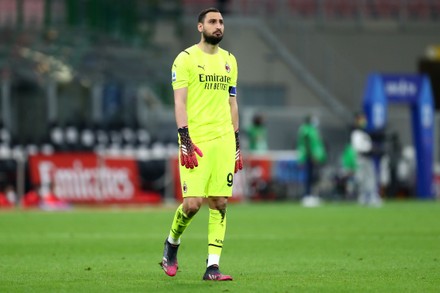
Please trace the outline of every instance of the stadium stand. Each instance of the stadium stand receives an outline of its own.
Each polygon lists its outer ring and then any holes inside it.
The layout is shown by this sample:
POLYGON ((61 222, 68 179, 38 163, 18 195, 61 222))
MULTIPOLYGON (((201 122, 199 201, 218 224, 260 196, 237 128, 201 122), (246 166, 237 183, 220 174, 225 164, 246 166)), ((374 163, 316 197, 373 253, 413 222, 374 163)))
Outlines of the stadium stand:
MULTIPOLYGON (((166 157, 176 146, 172 110, 172 93, 169 84, 170 61, 180 49, 197 41, 194 35, 195 14, 207 6, 217 6, 219 1, 210 0, 154 1, 125 1, 131 5, 122 6, 115 0, 108 0, 121 9, 121 18, 112 22, 115 9, 106 8, 94 13, 88 10, 100 1, 24 0, 21 12, 16 0, 0 0, 0 64, 2 95, 1 121, 4 127, 0 135, 0 155, 8 159, 25 156, 36 151, 93 151, 105 154, 134 154, 142 159, 166 157), (106 107, 96 102, 101 98, 100 93, 113 87, 118 89, 106 93, 106 107), (67 141, 68 133, 76 133, 75 140, 67 141), (33 109, 23 116, 19 109, 33 109), (45 9, 45 3, 51 3, 50 9, 45 9), (116 107, 119 111, 112 111, 110 106, 116 107)), ((240 100, 244 114, 243 124, 255 111, 266 109, 272 150, 292 148, 294 132, 300 122, 302 113, 309 112, 319 113, 325 133, 342 141, 341 129, 346 122, 341 114, 358 110, 366 76, 373 71, 416 72, 418 59, 428 45, 437 42, 440 16, 440 1, 432 0, 229 0, 224 2, 228 24, 227 35, 222 44, 236 55, 240 63, 240 100)), ((400 123, 408 117, 395 119, 400 123)))

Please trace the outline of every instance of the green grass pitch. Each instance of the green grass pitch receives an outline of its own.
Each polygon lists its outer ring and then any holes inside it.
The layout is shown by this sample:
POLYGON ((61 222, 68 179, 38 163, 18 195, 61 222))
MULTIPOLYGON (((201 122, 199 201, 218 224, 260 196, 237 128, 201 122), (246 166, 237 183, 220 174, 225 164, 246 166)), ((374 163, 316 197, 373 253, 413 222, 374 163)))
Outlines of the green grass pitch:
POLYGON ((233 282, 202 282, 207 250, 207 206, 203 207, 183 236, 179 256, 180 269, 175 277, 167 277, 157 264, 161 259, 164 240, 168 233, 175 207, 155 207, 132 209, 75 209, 65 212, 19 211, 0 211, 0 292, 229 292, 440 292, 440 202, 428 201, 387 202, 382 208, 369 208, 351 204, 329 204, 316 208, 305 208, 293 202, 246 204, 231 204, 228 208, 228 226, 221 263, 222 271, 235 277, 233 282))

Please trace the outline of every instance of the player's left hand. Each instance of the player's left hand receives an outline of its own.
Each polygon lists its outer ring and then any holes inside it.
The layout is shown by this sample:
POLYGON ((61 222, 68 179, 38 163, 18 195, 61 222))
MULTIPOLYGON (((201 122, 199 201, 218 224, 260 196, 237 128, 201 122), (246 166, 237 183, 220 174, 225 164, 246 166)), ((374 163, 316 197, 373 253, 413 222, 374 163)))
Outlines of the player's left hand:
POLYGON ((238 128, 235 132, 236 149, 235 158, 235 167, 234 172, 237 173, 238 171, 243 169, 243 161, 240 149, 239 132, 238 128))

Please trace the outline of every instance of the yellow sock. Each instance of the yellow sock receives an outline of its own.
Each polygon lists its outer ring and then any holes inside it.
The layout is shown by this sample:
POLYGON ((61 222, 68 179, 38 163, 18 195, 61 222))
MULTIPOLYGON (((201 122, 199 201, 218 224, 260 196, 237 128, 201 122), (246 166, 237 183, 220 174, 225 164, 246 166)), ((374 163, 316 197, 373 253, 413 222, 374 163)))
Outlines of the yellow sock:
MULTIPOLYGON (((181 204, 177 209, 174 217, 169 236, 175 241, 173 242, 179 242, 180 237, 183 233, 186 228, 188 227, 191 222, 193 217, 188 217, 183 211, 183 204, 181 204)), ((176 244, 178 243, 174 243, 172 244, 176 244)))
POLYGON ((216 255, 220 256, 222 251, 226 228, 226 211, 222 213, 219 210, 209 209, 208 237, 208 255, 216 255))

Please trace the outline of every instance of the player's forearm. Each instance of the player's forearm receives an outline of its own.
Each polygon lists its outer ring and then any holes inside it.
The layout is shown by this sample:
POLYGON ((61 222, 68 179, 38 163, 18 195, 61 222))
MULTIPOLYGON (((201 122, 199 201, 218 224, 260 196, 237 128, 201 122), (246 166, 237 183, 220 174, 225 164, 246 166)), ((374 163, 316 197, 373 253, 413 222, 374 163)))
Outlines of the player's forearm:
POLYGON ((182 89, 175 90, 174 94, 175 108, 175 118, 177 126, 177 128, 181 128, 185 126, 188 126, 188 118, 186 108, 187 93, 187 89, 186 88, 182 89))
POLYGON ((181 106, 175 105, 175 117, 177 128, 181 128, 185 126, 188 126, 188 119, 186 111, 186 108, 181 106))
POLYGON ((237 102, 236 97, 230 97, 229 103, 230 101, 231 114, 232 122, 234 129, 234 131, 238 130, 239 126, 239 117, 238 106, 237 102))

